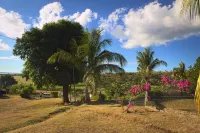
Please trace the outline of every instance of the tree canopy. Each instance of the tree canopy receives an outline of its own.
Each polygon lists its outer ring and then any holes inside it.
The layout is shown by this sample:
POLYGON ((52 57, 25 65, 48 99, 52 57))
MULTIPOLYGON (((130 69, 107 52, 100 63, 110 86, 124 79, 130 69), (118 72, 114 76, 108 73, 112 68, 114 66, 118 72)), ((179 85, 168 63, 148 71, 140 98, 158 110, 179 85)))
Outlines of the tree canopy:
MULTIPOLYGON (((48 64, 47 61, 51 55, 53 55, 57 50, 61 49, 69 52, 73 52, 70 50, 73 44, 69 42, 73 39, 77 42, 78 46, 80 43, 80 41, 84 34, 84 30, 82 26, 78 23, 64 20, 59 20, 61 21, 45 24, 42 29, 34 28, 30 29, 30 31, 25 32, 21 38, 17 38, 16 43, 14 47, 13 54, 18 56, 25 61, 24 68, 23 72, 26 77, 30 76, 35 84, 39 87, 46 85, 60 85, 64 87, 63 91, 67 91, 62 94, 68 93, 68 89, 69 84, 72 84, 72 69, 69 65, 65 65, 58 63, 52 64, 48 64)), ((76 82, 81 79, 81 74, 77 69, 75 70, 76 82)), ((68 95, 64 102, 69 102, 68 95)))
POLYGON ((0 88, 1 86, 0 90, 1 88, 5 88, 12 85, 17 84, 17 82, 14 78, 13 76, 9 75, 0 75, 0 88))

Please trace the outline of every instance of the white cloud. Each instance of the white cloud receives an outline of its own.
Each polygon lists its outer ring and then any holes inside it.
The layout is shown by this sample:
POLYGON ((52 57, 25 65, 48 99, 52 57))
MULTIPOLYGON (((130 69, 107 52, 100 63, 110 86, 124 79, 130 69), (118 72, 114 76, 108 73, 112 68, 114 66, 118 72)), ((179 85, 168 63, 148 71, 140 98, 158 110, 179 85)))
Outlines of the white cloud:
POLYGON ((58 2, 55 2, 48 4, 43 7, 42 8, 39 12, 40 15, 39 16, 36 20, 33 21, 33 26, 35 27, 42 28, 44 24, 51 22, 57 22, 59 20, 63 19, 67 19, 67 16, 61 17, 61 14, 64 10, 60 3, 58 2))
POLYGON ((181 18, 180 14, 181 6, 181 0, 177 0, 171 5, 167 6, 163 6, 156 1, 148 4, 142 8, 135 10, 131 9, 126 13, 122 12, 116 13, 117 10, 109 15, 107 19, 101 19, 99 27, 105 29, 105 31, 109 32, 123 43, 122 47, 126 48, 145 47, 155 45, 164 45, 168 42, 175 40, 185 39, 191 36, 198 35, 200 34, 200 23, 195 22, 191 22, 188 18, 181 18), (114 15, 115 13, 114 17, 110 17, 114 15))
POLYGON ((42 28, 44 24, 51 22, 57 22, 59 20, 64 19, 68 19, 72 21, 78 22, 82 25, 84 26, 88 24, 87 23, 91 22, 93 19, 97 19, 97 14, 96 12, 92 12, 90 9, 86 9, 84 12, 80 13, 79 12, 75 13, 72 15, 66 16, 62 16, 61 14, 64 10, 60 2, 55 2, 48 4, 43 7, 40 11, 39 14, 40 14, 38 18, 34 20, 33 21, 33 26, 35 27, 42 28))
POLYGON ((0 33, 2 33, 7 36, 11 38, 22 37, 20 36, 24 33, 25 29, 27 29, 30 25, 27 24, 22 20, 21 15, 16 12, 12 11, 7 11, 4 9, 0 7, 0 33))
POLYGON ((73 21, 78 22, 82 25, 85 26, 88 24, 86 23, 90 23, 93 19, 97 19, 98 15, 96 12, 92 12, 90 9, 86 9, 84 12, 80 13, 79 12, 72 14, 74 15, 69 16, 69 19, 73 21))
POLYGON ((99 25, 100 23, 99 28, 104 30, 105 31, 109 32, 113 35, 121 40, 125 39, 127 37, 124 34, 124 26, 120 25, 118 25, 118 23, 122 18, 123 16, 122 15, 126 10, 126 8, 120 8, 118 9, 117 9, 109 15, 107 19, 105 19, 101 17, 99 23, 99 25))
POLYGON ((16 56, 0 56, 0 60, 20 60, 20 58, 16 56))
POLYGON ((0 39, 0 50, 10 50, 10 49, 9 45, 4 43, 3 40, 0 39))

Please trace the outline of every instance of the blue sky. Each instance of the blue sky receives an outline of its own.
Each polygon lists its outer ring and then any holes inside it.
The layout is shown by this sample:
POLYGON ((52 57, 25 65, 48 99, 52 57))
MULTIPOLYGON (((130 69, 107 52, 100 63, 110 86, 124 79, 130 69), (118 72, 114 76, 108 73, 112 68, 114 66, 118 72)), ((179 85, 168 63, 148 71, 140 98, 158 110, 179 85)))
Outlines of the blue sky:
POLYGON ((191 22, 186 18, 180 18, 181 0, 160 0, 156 1, 146 0, 96 0, 98 1, 90 0, 60 0, 56 1, 50 0, 36 0, 32 1, 22 0, 0 0, 0 34, 12 38, 10 39, 0 36, 0 72, 21 72, 24 62, 17 57, 13 56, 12 51, 15 41, 14 39, 21 36, 24 32, 32 27, 42 28, 43 24, 61 19, 67 19, 71 21, 76 21, 88 29, 95 28, 103 29, 103 38, 111 38, 113 42, 111 47, 108 48, 109 50, 123 54, 129 62, 125 67, 125 70, 129 72, 135 72, 137 67, 136 54, 137 51, 142 51, 144 47, 151 46, 155 52, 155 57, 163 60, 168 63, 168 67, 161 67, 157 68, 158 71, 163 70, 171 70, 178 65, 181 60, 187 65, 185 66, 193 65, 195 61, 200 55, 199 48, 200 50, 200 40, 199 36, 200 30, 200 22, 191 22))

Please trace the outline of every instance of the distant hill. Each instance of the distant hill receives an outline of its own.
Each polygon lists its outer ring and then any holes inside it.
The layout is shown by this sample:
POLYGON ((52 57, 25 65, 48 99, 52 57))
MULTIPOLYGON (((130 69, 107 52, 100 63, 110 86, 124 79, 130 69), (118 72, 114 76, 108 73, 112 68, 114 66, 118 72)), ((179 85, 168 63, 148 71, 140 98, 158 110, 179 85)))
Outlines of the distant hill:
POLYGON ((11 75, 21 75, 21 73, 8 72, 0 72, 0 75, 10 74, 11 75))

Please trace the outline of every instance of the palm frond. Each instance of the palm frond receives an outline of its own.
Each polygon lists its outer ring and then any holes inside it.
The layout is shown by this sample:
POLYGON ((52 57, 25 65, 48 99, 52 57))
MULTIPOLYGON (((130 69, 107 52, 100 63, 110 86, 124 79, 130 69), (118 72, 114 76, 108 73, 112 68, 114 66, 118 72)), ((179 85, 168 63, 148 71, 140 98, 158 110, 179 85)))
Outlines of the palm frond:
POLYGON ((98 59, 99 64, 103 62, 109 62, 107 63, 115 62, 120 64, 120 66, 125 66, 127 62, 127 61, 123 56, 123 55, 116 53, 105 50, 101 52, 96 58, 97 61, 98 59))
POLYGON ((161 65, 167 66, 167 63, 164 61, 160 60, 156 58, 153 62, 152 61, 151 68, 152 70, 161 65))
POLYGON ((102 49, 109 45, 110 46, 111 46, 112 40, 110 39, 106 39, 102 40, 99 44, 99 49, 102 49))
POLYGON ((95 69, 95 73, 111 72, 119 73, 121 73, 125 72, 123 68, 119 67, 118 65, 110 64, 101 64, 103 65, 98 65, 95 69))
POLYGON ((68 52, 65 51, 61 49, 57 49, 59 50, 51 56, 49 58, 47 62, 48 64, 52 64, 56 63, 56 62, 61 64, 70 66, 74 65, 75 67, 79 67, 77 66, 78 60, 73 55, 68 52))

